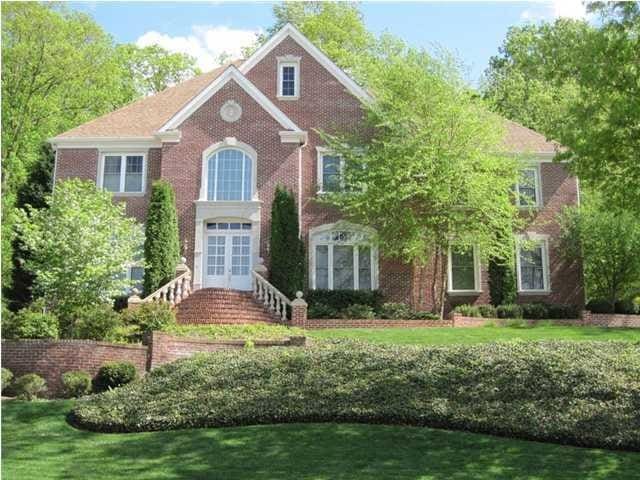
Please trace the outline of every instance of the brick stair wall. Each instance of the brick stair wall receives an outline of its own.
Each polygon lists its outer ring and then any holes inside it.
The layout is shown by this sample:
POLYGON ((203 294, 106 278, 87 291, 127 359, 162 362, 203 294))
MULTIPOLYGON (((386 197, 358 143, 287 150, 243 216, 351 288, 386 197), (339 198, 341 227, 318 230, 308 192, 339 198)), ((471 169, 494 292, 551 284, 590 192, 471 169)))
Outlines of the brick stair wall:
POLYGON ((251 292, 212 288, 199 289, 178 305, 176 311, 178 324, 241 324, 264 323, 276 323, 277 319, 272 314, 266 310, 262 304, 255 300, 251 292))

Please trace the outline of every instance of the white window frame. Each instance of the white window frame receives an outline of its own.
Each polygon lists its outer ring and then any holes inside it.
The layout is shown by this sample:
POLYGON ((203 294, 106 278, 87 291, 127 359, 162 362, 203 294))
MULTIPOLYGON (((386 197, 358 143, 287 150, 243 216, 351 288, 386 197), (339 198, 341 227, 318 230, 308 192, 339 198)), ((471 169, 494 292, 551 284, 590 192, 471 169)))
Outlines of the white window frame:
POLYGON ((450 245, 448 249, 448 263, 447 267, 448 275, 448 284, 447 293, 451 295, 470 295, 479 294, 482 292, 481 285, 481 275, 480 260, 478 246, 476 245, 472 246, 473 253, 474 275, 474 288, 470 290, 453 289, 453 281, 452 274, 453 276, 452 261, 452 248, 455 245, 450 245))
POLYGON ((377 245, 346 241, 326 240, 318 240, 320 235, 334 231, 340 231, 351 232, 362 235, 371 236, 370 230, 356 225, 341 222, 332 224, 325 225, 311 229, 309 235, 310 243, 309 256, 309 284, 311 289, 316 289, 316 247, 320 245, 328 245, 328 275, 327 290, 334 290, 333 279, 334 281, 333 266, 333 246, 338 245, 353 246, 354 290, 359 290, 359 246, 362 245, 370 248, 371 282, 371 290, 375 290, 379 288, 379 269, 378 252, 377 245))
POLYGON ((297 100, 300 96, 300 81, 301 77, 300 72, 300 57, 297 57, 288 55, 283 57, 277 57, 277 81, 277 98, 280 100, 297 100), (294 67, 294 95, 283 95, 283 67, 294 67))
MULTIPOLYGON (((328 192, 324 191, 323 184, 324 156, 339 156, 333 153, 328 149, 324 147, 316 147, 317 155, 317 184, 318 194, 335 193, 333 192, 328 192)), ((345 165, 344 159, 340 157, 340 162, 339 171, 341 179, 340 183, 340 187, 341 191, 345 189, 344 173, 345 165)))
POLYGON ((551 294, 549 252, 549 236, 543 234, 527 233, 526 235, 517 235, 516 250, 516 266, 517 288, 519 294, 551 294), (520 253, 521 255, 521 243, 525 241, 530 241, 541 246, 542 250, 543 285, 543 289, 523 289, 522 285, 521 264, 520 253))
POLYGON ((521 166, 519 170, 518 180, 516 181, 517 203, 518 208, 522 209, 541 208, 543 204, 542 199, 542 189, 540 167, 540 163, 536 164, 529 164, 521 166), (520 176, 522 171, 529 170, 534 171, 535 193, 536 201, 537 202, 523 205, 521 202, 522 198, 520 196, 520 176))
POLYGON ((98 187, 104 190, 104 177, 105 157, 110 156, 120 156, 120 182, 119 191, 115 192, 110 192, 115 196, 143 196, 146 194, 147 180, 147 156, 146 152, 137 152, 133 151, 123 152, 116 152, 104 151, 100 153, 98 165, 98 187), (126 172, 126 160, 127 156, 142 156, 142 190, 135 192, 124 191, 126 172))

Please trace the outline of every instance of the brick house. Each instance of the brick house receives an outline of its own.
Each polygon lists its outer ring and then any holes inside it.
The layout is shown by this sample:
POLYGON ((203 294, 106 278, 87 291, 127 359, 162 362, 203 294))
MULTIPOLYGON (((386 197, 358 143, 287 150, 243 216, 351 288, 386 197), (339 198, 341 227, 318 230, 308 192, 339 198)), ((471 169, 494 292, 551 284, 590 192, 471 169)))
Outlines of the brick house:
MULTIPOLYGON (((295 193, 299 212, 300 229, 307 248, 309 288, 380 289, 389 300, 406 302, 421 310, 431 305, 426 270, 385 257, 374 247, 363 246, 361 238, 367 235, 367 226, 338 224, 339 213, 316 202, 318 195, 335 187, 340 171, 340 159, 324 149, 316 130, 335 131, 357 127, 362 117, 362 102, 370 100, 369 94, 290 24, 286 26, 246 60, 229 64, 142 99, 64 133, 51 140, 56 152, 55 180, 76 177, 91 179, 126 204, 126 212, 144 223, 152 181, 163 178, 175 188, 183 253, 193 273, 194 289, 214 287, 241 290, 251 290, 251 270, 262 263, 269 268, 268 249, 270 210, 276 184, 284 184, 295 193)), ((513 122, 507 122, 506 146, 511 153, 523 156, 523 174, 531 181, 516 188, 534 204, 522 209, 530 221, 524 235, 537 241, 535 249, 516 253, 519 301, 582 304, 584 300, 581 265, 566 265, 554 245, 560 229, 555 217, 562 207, 579 202, 578 179, 569 175, 562 164, 551 162, 558 146, 543 136, 513 122)), ((448 255, 448 303, 488 303, 488 276, 475 251, 448 255)), ((131 270, 131 276, 140 276, 140 270, 131 270)))

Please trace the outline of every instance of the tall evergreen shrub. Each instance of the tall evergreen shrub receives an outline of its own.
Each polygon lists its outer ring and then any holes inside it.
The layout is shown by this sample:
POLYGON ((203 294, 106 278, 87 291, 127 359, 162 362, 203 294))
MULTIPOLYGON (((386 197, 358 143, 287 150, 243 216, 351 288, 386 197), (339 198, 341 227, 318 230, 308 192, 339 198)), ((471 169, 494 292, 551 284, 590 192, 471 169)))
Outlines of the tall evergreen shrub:
POLYGON ((145 294, 149 294, 174 277, 180 257, 179 234, 174 190, 170 184, 162 179, 153 183, 149 208, 147 216, 144 250, 145 264, 144 286, 145 294))
POLYGON ((505 261, 492 258, 489 262, 488 268, 489 280, 490 297, 492 305, 496 306, 515 303, 517 295, 517 291, 514 266, 512 261, 505 261))
POLYGON ((299 237, 298 218, 295 201, 292 192, 281 186, 277 186, 272 206, 271 219, 270 254, 271 258, 270 271, 270 282, 289 298, 293 298, 296 291, 303 289, 305 277, 305 263, 304 244, 299 237))

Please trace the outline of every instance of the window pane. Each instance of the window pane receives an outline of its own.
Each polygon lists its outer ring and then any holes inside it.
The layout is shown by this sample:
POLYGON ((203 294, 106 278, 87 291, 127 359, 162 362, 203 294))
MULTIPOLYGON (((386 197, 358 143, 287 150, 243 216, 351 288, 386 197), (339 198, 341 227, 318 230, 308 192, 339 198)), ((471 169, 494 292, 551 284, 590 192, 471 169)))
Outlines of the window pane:
POLYGON ((537 203, 536 190, 537 175, 535 169, 524 169, 520 171, 519 192, 519 203, 521 206, 534 205, 537 203))
POLYGON ((316 268, 315 277, 315 285, 317 289, 328 289, 328 245, 317 245, 316 247, 315 270, 316 268))
POLYGON ((209 236, 207 240, 207 275, 224 275, 225 265, 225 248, 226 236, 209 236))
POLYGON ((216 196, 215 200, 243 200, 243 179, 244 153, 238 150, 229 149, 220 151, 217 155, 216 178, 216 196))
POLYGON ((370 247, 362 246, 358 246, 358 256, 359 284, 358 288, 361 290, 371 290, 371 251, 370 247))
POLYGON ((251 159, 246 155, 244 155, 244 179, 243 200, 247 201, 251 200, 253 196, 252 187, 252 168, 251 159))
POLYGON ((125 191, 126 192, 142 192, 143 188, 142 182, 143 174, 143 156, 127 156, 126 159, 125 191))
POLYGON ((521 286, 523 290, 544 290, 544 280, 543 255, 542 246, 537 246, 529 250, 520 249, 520 266, 521 286))
POLYGON ((451 274, 452 282, 452 290, 475 290, 474 252, 472 248, 464 249, 464 250, 452 248, 451 255, 451 266, 452 270, 451 274))
POLYGON ((207 191, 207 200, 211 201, 215 200, 215 187, 216 173, 217 155, 212 156, 214 157, 209 158, 208 163, 207 191))
POLYGON ((291 66, 282 66, 282 96, 295 96, 295 67, 291 66))
POLYGON ((340 190, 341 179, 340 168, 340 157, 336 156, 325 155, 323 157, 322 168, 323 166, 322 179, 323 184, 321 189, 326 192, 335 192, 340 190))
POLYGON ((103 188, 108 191, 115 192, 119 192, 120 190, 121 156, 105 156, 104 159, 103 184, 103 188))
POLYGON ((354 273, 353 269, 354 265, 354 247, 349 245, 334 245, 333 250, 333 289, 354 289, 354 273))

